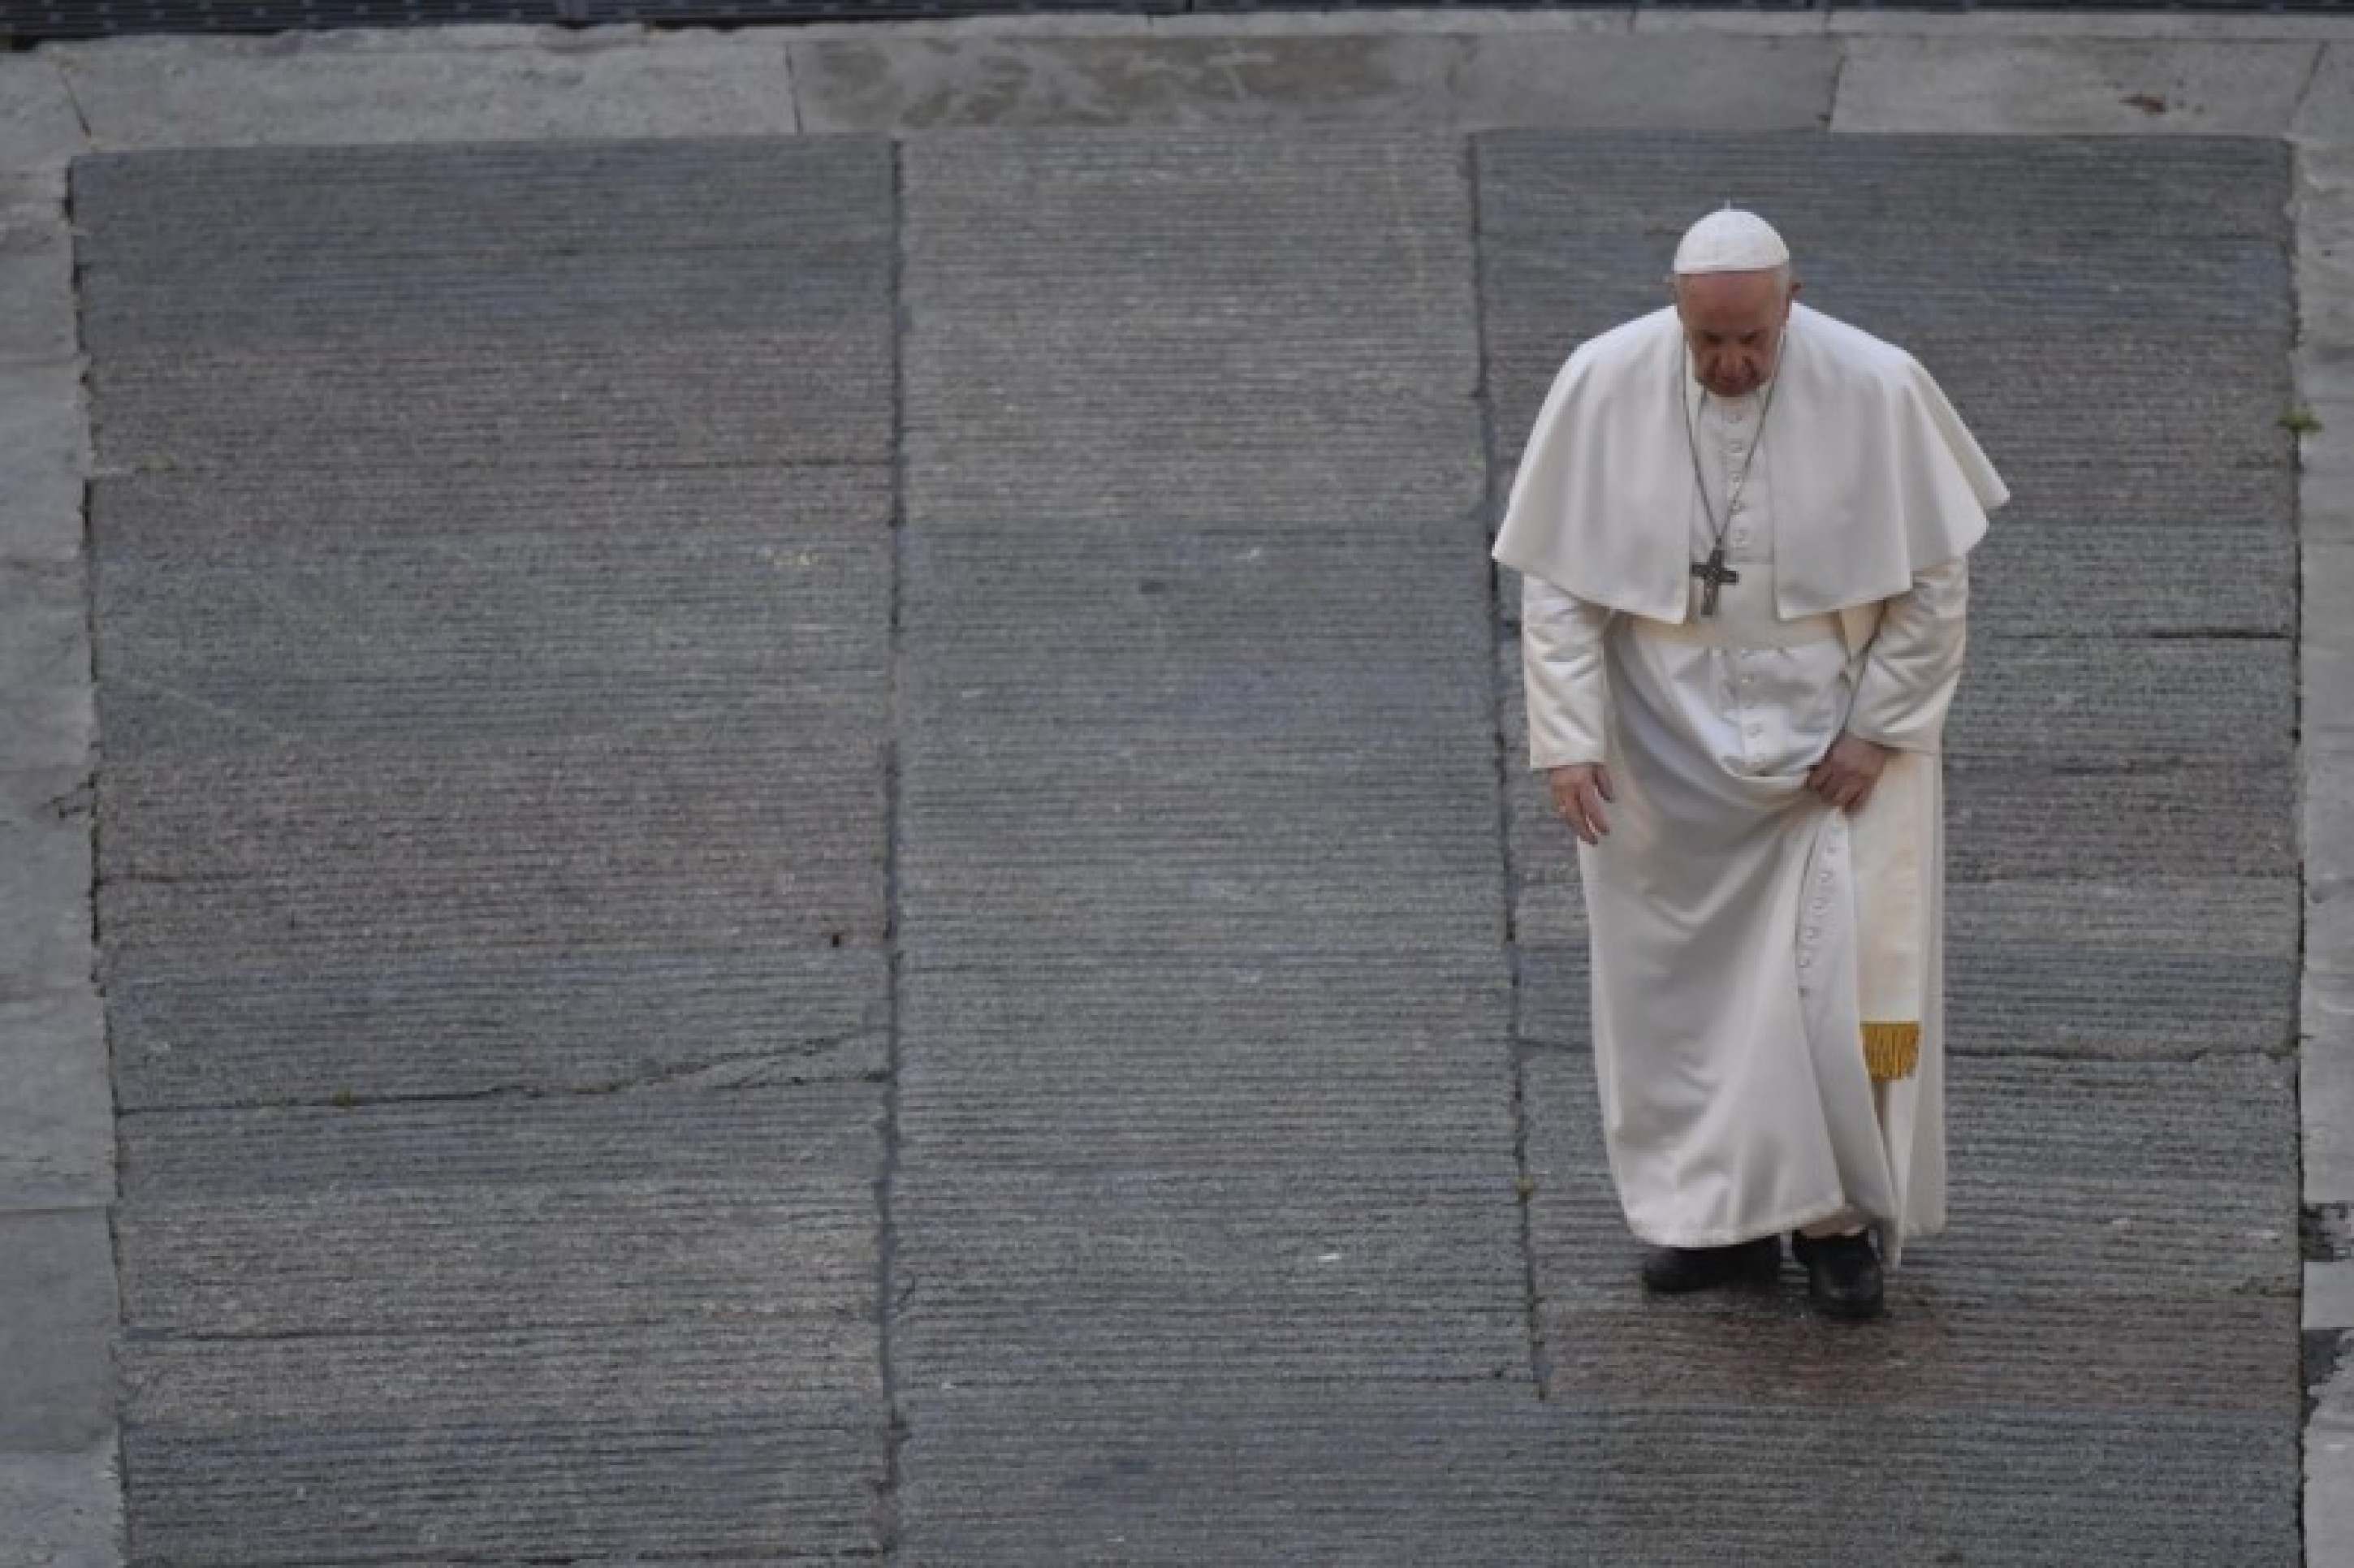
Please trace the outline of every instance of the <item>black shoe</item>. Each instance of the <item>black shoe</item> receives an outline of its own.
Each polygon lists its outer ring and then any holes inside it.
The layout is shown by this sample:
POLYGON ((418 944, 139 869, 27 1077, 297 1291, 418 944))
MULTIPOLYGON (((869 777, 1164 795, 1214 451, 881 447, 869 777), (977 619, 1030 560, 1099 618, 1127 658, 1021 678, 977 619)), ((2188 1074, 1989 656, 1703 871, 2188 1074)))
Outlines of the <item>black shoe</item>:
POLYGON ((1883 1310, 1883 1275, 1869 1229, 1849 1235, 1811 1239, 1795 1232, 1791 1237, 1794 1255, 1808 1268, 1810 1300, 1827 1316, 1851 1321, 1872 1318, 1883 1310))
POLYGON ((1733 1245, 1704 1248, 1654 1247, 1647 1254, 1640 1269, 1642 1282, 1653 1291, 1678 1294, 1737 1282, 1770 1279, 1781 1266, 1779 1236, 1769 1235, 1733 1245))

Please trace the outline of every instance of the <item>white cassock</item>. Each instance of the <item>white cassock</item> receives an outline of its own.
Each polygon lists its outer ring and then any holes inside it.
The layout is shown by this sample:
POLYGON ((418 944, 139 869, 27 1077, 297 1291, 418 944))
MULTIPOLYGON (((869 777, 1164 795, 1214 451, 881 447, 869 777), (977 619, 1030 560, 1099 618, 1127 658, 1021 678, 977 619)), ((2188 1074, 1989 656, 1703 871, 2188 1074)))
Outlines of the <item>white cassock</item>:
POLYGON ((1903 351, 1803 306, 1793 308, 1773 397, 1702 397, 1672 309, 1642 318, 1582 345, 1554 380, 1517 473, 1494 556, 1523 573, 1523 636, 1532 768, 1605 761, 1617 791, 1602 843, 1578 849, 1592 943, 1593 1042, 1607 1156, 1630 1228, 1649 1243, 1688 1247, 1723 1245, 1822 1222, 1871 1223, 1893 1265, 1905 1242, 1945 1224, 1941 728, 1961 671, 1968 552, 2008 493, 1927 373, 1903 351), (1826 806, 1804 780, 1843 729, 1896 750, 1866 807, 1851 815, 1826 806), (1723 525, 1724 564, 1739 574, 1707 616, 1691 567, 1712 551, 1712 516, 1723 525), (1727 492, 1755 445, 1755 456, 1733 512, 1727 492))

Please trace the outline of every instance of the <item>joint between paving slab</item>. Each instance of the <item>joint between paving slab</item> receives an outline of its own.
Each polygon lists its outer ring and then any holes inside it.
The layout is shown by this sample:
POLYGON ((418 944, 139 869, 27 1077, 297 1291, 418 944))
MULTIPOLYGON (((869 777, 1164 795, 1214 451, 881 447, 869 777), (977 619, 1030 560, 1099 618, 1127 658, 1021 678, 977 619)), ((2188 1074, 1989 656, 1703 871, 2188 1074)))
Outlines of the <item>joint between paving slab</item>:
MULTIPOLYGON (((2299 122, 2321 70, 2328 48, 2327 43, 2316 43, 2313 48, 2304 78, 2290 106, 2288 126, 2293 130, 2299 122)), ((2292 220, 2291 232, 2291 245, 2295 244, 2295 228, 2292 220)), ((2292 182, 2292 207, 2296 199, 2294 176, 2292 182)), ((2296 286, 2292 281, 2292 294, 2296 286)), ((2292 255, 2292 278, 2294 270, 2292 255)))
MULTIPOLYGON (((1534 1185, 1529 1168, 1525 1061, 1519 1039, 1522 1010, 1522 980, 1517 927, 1519 890, 1513 851, 1511 788, 1513 761, 1504 705, 1510 694, 1501 669, 1505 642, 1501 615, 1502 567, 1490 556, 1486 563, 1488 648, 1496 789, 1496 827, 1502 908, 1503 956, 1509 989, 1505 1041, 1509 1065, 1518 1235, 1523 1270, 1525 1327, 1530 1369, 1537 1398, 1546 1399, 1550 1382, 1539 1301, 1539 1282, 1532 1224, 1534 1185)), ((1497 517, 1496 417, 1487 337, 1479 136, 1463 137, 1460 153, 1469 216, 1469 274, 1477 372, 1474 397, 1479 414, 1483 485, 1476 526, 1484 555, 1497 517)))
POLYGON ((893 1201, 900 1150, 899 1105, 903 970, 899 841, 902 821, 900 779, 904 585, 907 524, 906 358, 908 321, 905 290, 907 235, 903 144, 894 141, 888 148, 892 232, 890 294, 892 304, 892 474, 885 708, 883 755, 884 918, 886 985, 886 1045, 877 1195, 877 1358, 885 1419, 884 1471, 875 1518, 878 1550, 885 1563, 896 1559, 901 1528, 899 1509, 906 1427, 898 1396, 892 1328, 897 1308, 893 1201))
MULTIPOLYGON (((797 51, 790 45, 779 51, 784 76, 787 104, 791 130, 796 134, 805 133, 805 125, 801 109, 795 57, 797 51)), ((895 201, 896 190, 896 162, 895 154, 895 201)))
POLYGON ((90 121, 76 90, 65 58, 56 58, 50 62, 68 106, 75 117, 85 146, 94 145, 90 121))
MULTIPOLYGON (((104 1296, 111 1322, 104 1354, 107 1370, 106 1424, 98 1444, 107 1461, 98 1484, 95 1516, 80 1530, 105 1538, 77 1542, 92 1562, 122 1560, 127 1549, 126 1458, 122 1438, 113 1351, 124 1320, 121 1239, 115 1206, 118 1154, 115 1110, 119 1101, 99 956, 100 914, 96 885, 101 813, 97 777, 101 756, 100 737, 92 725, 74 792, 88 796, 90 880, 78 894, 86 903, 89 967, 77 990, 90 1000, 96 1015, 96 1077, 105 1097, 105 1192, 101 1204, 105 1228, 104 1296)), ((58 184, 55 196, 68 247, 65 338, 77 370, 72 381, 75 418, 81 425, 80 474, 71 490, 76 509, 72 530, 80 573, 83 644, 90 664, 76 673, 86 693, 97 690, 99 651, 91 522, 87 379, 90 366, 80 334, 80 304, 83 283, 80 247, 74 242, 74 191, 69 165, 58 184)), ((59 69, 58 82, 88 143, 88 120, 59 69)))

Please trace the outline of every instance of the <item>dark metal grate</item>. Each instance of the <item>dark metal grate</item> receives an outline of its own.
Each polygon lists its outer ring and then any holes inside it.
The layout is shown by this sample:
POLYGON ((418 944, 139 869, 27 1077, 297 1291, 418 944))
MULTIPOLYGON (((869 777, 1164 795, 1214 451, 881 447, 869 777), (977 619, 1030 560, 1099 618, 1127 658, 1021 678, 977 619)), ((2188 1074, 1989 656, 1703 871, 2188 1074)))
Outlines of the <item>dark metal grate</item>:
MULTIPOLYGON (((497 22, 581 25, 631 21, 658 26, 725 26, 829 20, 882 20, 1012 13, 1095 12, 1149 13, 1232 13, 1290 9, 1373 10, 1412 6, 1545 9, 1621 8, 1629 0, 0 0, 0 37, 18 44, 141 33, 243 33, 497 22)), ((1999 9, 2092 11, 2162 10, 2242 13, 2354 13, 2354 0, 2000 0, 1999 9)), ((1972 0, 1632 0, 1635 5, 1660 9, 1777 10, 1848 9, 1959 11, 1978 8, 1972 0)))

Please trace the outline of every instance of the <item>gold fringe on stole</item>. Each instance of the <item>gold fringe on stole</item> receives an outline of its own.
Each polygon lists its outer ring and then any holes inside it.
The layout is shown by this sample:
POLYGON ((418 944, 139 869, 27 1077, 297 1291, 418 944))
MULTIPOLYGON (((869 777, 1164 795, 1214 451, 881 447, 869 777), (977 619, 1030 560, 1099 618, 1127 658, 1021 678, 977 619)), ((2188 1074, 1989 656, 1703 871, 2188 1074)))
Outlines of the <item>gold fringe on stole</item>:
POLYGON ((1919 1065, 1921 1024, 1916 1022, 1865 1022, 1861 1025, 1862 1045, 1871 1078, 1875 1082, 1886 1082, 1909 1077, 1919 1065))

